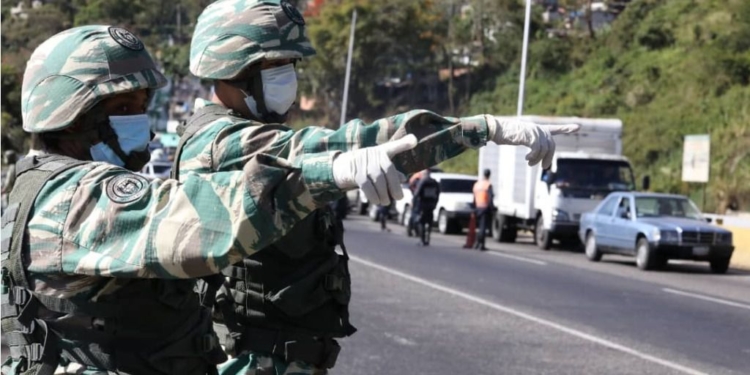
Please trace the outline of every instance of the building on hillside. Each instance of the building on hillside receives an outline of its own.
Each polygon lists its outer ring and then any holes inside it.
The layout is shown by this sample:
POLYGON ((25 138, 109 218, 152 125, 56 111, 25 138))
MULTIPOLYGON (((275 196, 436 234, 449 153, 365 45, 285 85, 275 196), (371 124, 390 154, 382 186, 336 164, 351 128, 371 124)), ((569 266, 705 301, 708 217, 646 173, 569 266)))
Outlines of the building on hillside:
MULTIPOLYGON (((28 9, 27 10, 24 1, 20 1, 16 6, 11 7, 10 12, 11 17, 25 19, 29 18, 27 13, 28 9)), ((42 6, 43 2, 39 0, 35 0, 31 2, 31 9, 36 9, 42 6)))

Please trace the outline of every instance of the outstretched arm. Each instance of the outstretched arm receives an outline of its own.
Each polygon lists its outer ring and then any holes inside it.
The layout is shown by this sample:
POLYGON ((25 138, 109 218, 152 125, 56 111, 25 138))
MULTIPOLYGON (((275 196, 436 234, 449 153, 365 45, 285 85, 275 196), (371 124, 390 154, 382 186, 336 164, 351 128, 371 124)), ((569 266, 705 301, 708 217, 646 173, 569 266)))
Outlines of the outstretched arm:
POLYGON ((299 169, 294 167, 287 161, 274 156, 262 154, 249 161, 242 170, 219 172, 209 175, 187 174, 181 182, 174 180, 151 180, 105 163, 93 163, 69 170, 47 183, 35 202, 33 215, 28 227, 30 242, 30 272, 75 274, 99 276, 153 278, 192 278, 216 273, 223 268, 273 243, 314 210, 315 204, 299 169))

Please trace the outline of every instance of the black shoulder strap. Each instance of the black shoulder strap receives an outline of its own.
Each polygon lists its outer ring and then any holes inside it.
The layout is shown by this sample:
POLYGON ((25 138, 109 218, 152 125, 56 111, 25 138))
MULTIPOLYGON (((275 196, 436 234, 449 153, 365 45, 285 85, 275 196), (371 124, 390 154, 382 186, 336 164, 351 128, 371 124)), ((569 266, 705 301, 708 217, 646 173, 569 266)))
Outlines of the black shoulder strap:
POLYGON ((31 288, 24 268, 23 243, 28 220, 36 198, 47 182, 66 170, 88 162, 57 155, 29 156, 17 164, 18 177, 9 197, 9 208, 2 217, 2 292, 0 296, 2 308, 2 326, 4 343, 8 342, 11 357, 17 360, 16 365, 25 368, 24 373, 40 375, 53 374, 58 363, 59 351, 54 340, 49 340, 49 333, 45 321, 33 319, 39 305, 31 293, 31 288))
POLYGON ((2 239, 0 251, 3 269, 10 271, 9 275, 15 284, 27 288, 29 287, 25 274, 22 256, 22 243, 30 213, 37 196, 48 181, 68 169, 88 162, 57 155, 45 155, 43 156, 33 156, 25 158, 18 163, 17 171, 18 175, 16 183, 9 196, 9 205, 2 219, 2 239))
POLYGON ((205 126, 220 118, 235 114, 233 111, 220 105, 207 105, 197 110, 187 121, 180 124, 177 128, 176 132, 181 137, 176 149, 171 172, 171 179, 179 179, 179 163, 183 147, 188 140, 201 129, 205 126))

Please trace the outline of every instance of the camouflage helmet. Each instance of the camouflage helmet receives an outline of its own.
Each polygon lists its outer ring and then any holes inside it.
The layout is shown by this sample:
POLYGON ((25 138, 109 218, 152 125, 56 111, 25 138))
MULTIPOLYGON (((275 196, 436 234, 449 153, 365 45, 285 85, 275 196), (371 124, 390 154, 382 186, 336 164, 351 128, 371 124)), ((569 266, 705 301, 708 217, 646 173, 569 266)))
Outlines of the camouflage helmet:
POLYGON ((301 58, 314 55, 315 51, 307 37, 304 19, 297 9, 287 1, 271 0, 219 0, 208 6, 199 17, 193 35, 190 53, 190 70, 195 76, 206 79, 223 80, 235 79, 244 69, 264 59, 271 60, 301 58))
POLYGON ((22 86, 22 106, 23 128, 26 132, 37 133, 56 131, 71 126, 79 116, 86 113, 102 100, 120 94, 145 89, 153 90, 162 87, 166 84, 166 79, 160 72, 141 41, 126 29, 109 26, 84 26, 74 28, 61 32, 42 43, 34 52, 27 63, 22 86))

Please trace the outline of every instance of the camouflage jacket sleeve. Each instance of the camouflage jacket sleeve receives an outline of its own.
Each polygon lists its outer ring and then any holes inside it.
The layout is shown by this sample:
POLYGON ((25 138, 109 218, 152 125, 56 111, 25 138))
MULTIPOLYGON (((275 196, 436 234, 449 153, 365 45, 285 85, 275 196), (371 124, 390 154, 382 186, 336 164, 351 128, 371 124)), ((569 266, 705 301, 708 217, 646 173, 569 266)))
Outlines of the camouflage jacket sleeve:
POLYGON ((397 156, 393 160, 398 170, 407 173, 412 173, 437 164, 460 154, 468 148, 477 148, 483 146, 490 138, 486 115, 459 118, 443 117, 427 110, 414 110, 402 114, 378 120, 371 124, 366 124, 360 120, 350 121, 336 131, 320 127, 308 127, 294 133, 290 133, 279 139, 278 143, 289 143, 292 154, 288 158, 293 161, 305 155, 334 150, 345 151, 377 145, 392 140, 398 139, 408 134, 415 134, 420 141, 415 149, 397 156))
POLYGON ((151 180, 106 163, 91 163, 67 171, 48 182, 37 197, 28 227, 31 263, 28 269, 30 273, 59 273, 100 276, 152 278, 189 278, 212 274, 274 242, 296 223, 313 211, 314 204, 299 170, 283 159, 262 153, 248 161, 242 169, 225 171, 207 175, 188 173, 180 180, 151 180))
POLYGON ((332 168, 333 159, 341 151, 323 149, 298 156, 293 150, 294 145, 286 141, 294 133, 292 129, 282 125, 264 125, 240 118, 227 116, 208 124, 192 137, 184 146, 180 160, 180 178, 191 172, 203 175, 209 175, 217 172, 238 171, 243 169, 256 158, 271 156, 285 159, 301 171, 301 181, 309 192, 316 206, 321 206, 340 197, 343 193, 334 183, 332 168))

